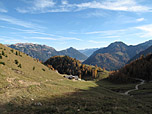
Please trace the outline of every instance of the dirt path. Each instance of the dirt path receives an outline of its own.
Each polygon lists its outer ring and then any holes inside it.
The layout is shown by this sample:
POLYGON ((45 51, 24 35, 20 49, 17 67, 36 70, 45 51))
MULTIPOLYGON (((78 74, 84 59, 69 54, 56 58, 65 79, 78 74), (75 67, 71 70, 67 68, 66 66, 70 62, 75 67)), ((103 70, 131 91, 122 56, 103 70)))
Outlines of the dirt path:
POLYGON ((137 79, 136 77, 136 80, 142 81, 134 87, 136 88, 134 89, 129 90, 124 93, 126 95, 131 95, 129 93, 133 91, 139 90, 139 86, 144 84, 145 82, 145 80, 141 79, 137 79))

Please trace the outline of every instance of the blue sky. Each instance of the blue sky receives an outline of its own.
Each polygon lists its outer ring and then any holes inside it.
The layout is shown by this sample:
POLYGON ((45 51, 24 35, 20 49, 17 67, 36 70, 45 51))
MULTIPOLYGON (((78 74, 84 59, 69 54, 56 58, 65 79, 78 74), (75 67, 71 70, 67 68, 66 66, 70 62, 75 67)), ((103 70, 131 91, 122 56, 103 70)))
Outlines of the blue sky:
POLYGON ((0 42, 4 44, 23 43, 33 43, 44 44, 53 47, 58 50, 65 49, 69 47, 73 47, 77 49, 93 48, 100 47, 104 47, 115 41, 122 41, 127 44, 133 45, 147 41, 152 39, 152 0, 0 0, 0 42))

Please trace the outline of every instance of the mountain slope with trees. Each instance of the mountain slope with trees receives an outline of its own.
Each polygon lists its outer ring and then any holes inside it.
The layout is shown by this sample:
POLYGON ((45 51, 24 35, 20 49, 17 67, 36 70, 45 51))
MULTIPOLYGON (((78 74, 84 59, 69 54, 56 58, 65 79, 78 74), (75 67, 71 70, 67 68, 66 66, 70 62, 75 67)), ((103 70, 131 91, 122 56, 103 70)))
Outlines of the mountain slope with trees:
POLYGON ((118 69, 125 65, 131 58, 142 51, 146 49, 152 45, 152 40, 148 41, 144 43, 137 45, 134 46, 130 45, 129 46, 125 44, 122 42, 115 42, 109 45, 108 47, 102 48, 94 52, 88 59, 83 62, 84 64, 95 65, 97 64, 99 66, 103 68, 103 67, 107 69, 108 70, 113 70, 118 69))
POLYGON ((130 62, 135 60, 139 58, 144 55, 145 56, 152 53, 152 46, 147 49, 143 51, 136 55, 127 62, 130 63, 130 62))
POLYGON ((152 54, 148 54, 150 55, 144 56, 146 57, 142 56, 138 59, 134 61, 133 61, 129 64, 125 65, 124 67, 117 71, 112 72, 109 78, 111 81, 124 83, 125 81, 126 83, 129 82, 131 80, 136 78, 141 79, 148 80, 146 81, 151 81, 152 79, 152 69, 151 71, 152 65, 152 54))
POLYGON ((79 78, 92 78, 90 79, 95 78, 93 79, 97 78, 98 74, 98 72, 104 72, 102 71, 104 70, 99 67, 95 66, 91 66, 83 64, 78 60, 75 59, 68 56, 56 56, 52 57, 45 62, 44 64, 48 66, 49 65, 51 65, 54 69, 58 70, 58 72, 62 74, 66 74, 70 75, 79 76, 79 78))

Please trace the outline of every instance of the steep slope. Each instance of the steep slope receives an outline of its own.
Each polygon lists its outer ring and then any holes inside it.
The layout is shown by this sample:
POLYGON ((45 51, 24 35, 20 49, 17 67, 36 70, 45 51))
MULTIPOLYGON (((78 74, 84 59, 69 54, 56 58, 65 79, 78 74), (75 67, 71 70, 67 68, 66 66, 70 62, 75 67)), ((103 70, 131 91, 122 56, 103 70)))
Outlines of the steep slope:
POLYGON ((78 82, 80 81, 75 82, 64 78, 59 74, 54 71, 50 70, 49 68, 42 64, 38 61, 23 53, 11 48, 5 46, 1 44, 0 45, 0 111, 2 114, 5 113, 13 113, 18 114, 25 113, 23 114, 32 113, 43 113, 42 110, 46 110, 45 114, 49 109, 49 113, 53 112, 52 105, 53 106, 57 107, 59 105, 57 104, 51 104, 56 97, 58 96, 69 94, 81 88, 85 90, 86 89, 90 87, 96 87, 95 83, 85 82, 78 82), (49 107, 48 103, 51 105, 49 107), (45 102, 47 101, 51 101, 49 102, 45 102))
POLYGON ((132 45, 130 46, 127 45, 122 42, 115 42, 109 45, 108 47, 100 49, 96 51, 85 61, 83 62, 86 64, 96 65, 96 64, 101 67, 105 67, 108 70, 115 70, 123 66, 134 56, 140 52, 146 49, 150 46, 152 45, 152 40, 141 44, 133 46, 132 45))
POLYGON ((140 58, 136 60, 131 62, 131 63, 126 65, 119 70, 114 72, 110 75, 109 79, 116 82, 120 82, 122 83, 127 82, 132 79, 142 79, 147 81, 151 81, 152 79, 152 69, 151 71, 152 65, 152 54, 150 54, 145 57, 141 56, 140 58))
POLYGON ((137 54, 145 50, 151 46, 152 44, 152 40, 148 40, 150 41, 147 41, 143 43, 137 45, 131 46, 133 45, 130 45, 128 50, 128 54, 130 57, 130 59, 136 55, 137 54))
POLYGON ((87 49, 79 50, 79 51, 88 57, 94 53, 95 51, 99 49, 100 48, 90 48, 92 49, 87 49))
POLYGON ((131 63, 130 62, 135 60, 139 58, 143 55, 145 56, 152 53, 152 46, 147 49, 143 51, 136 55, 127 62, 127 63, 131 63))
MULTIPOLYGON (((16 108, 15 107, 15 103, 19 110, 18 106, 25 105, 27 105, 27 103, 32 106, 33 104, 39 102, 36 100, 53 95, 59 94, 66 93, 67 88, 69 89, 68 92, 73 91, 74 91, 73 87, 66 85, 70 82, 69 81, 64 79, 62 76, 55 72, 50 70, 49 68, 45 66, 35 59, 34 59, 27 55, 14 49, 12 49, 1 44, 0 45, 0 111, 1 113, 5 112, 6 114, 6 110, 14 110, 14 112, 16 108), (62 84, 62 86, 56 86, 59 85, 62 84), (15 109, 10 108, 13 106, 14 108, 15 109), (4 105, 5 103, 6 107, 4 105)), ((34 105, 37 106, 37 104, 34 105)))
POLYGON ((81 53, 77 50, 71 47, 65 50, 59 51, 59 55, 65 55, 69 56, 73 58, 75 58, 79 60, 83 61, 87 59, 87 56, 81 53))
POLYGON ((110 44, 108 47, 100 49, 96 51, 85 61, 83 62, 86 64, 96 65, 97 64, 99 66, 104 67, 108 70, 109 70, 121 67, 123 65, 125 65, 123 64, 129 60, 129 58, 127 52, 128 46, 125 44, 121 42, 117 42, 110 44))
POLYGON ((8 47, 10 47, 25 53, 29 55, 34 58, 36 58, 44 62, 48 59, 53 56, 60 55, 67 55, 71 57, 75 58, 79 60, 82 60, 83 61, 87 59, 87 56, 86 56, 75 49, 74 48, 70 48, 66 50, 61 51, 57 51, 53 48, 45 45, 36 44, 28 43, 18 43, 16 44, 8 45, 8 47))

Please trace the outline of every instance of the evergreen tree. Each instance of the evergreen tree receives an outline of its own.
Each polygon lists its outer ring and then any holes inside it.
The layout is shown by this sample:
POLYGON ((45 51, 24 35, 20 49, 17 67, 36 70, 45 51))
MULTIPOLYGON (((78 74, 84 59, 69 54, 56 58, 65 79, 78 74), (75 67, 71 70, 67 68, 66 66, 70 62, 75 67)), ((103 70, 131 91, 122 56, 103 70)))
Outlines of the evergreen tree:
POLYGON ((16 55, 18 55, 18 52, 16 50, 16 55))
POLYGON ((3 52, 2 50, 2 55, 5 56, 4 50, 3 52))

